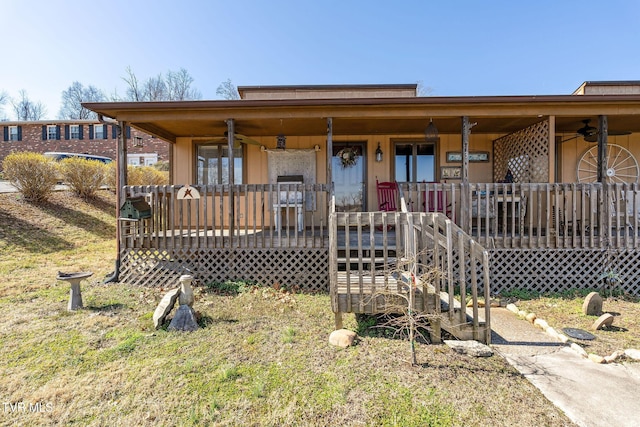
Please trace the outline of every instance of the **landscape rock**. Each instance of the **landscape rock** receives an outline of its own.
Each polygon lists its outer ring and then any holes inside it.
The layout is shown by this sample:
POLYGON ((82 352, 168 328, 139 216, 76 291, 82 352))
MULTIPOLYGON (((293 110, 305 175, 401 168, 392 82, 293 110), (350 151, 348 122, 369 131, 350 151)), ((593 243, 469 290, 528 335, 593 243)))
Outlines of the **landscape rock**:
POLYGON ((604 328, 605 327, 609 327, 613 324, 614 318, 614 316, 609 313, 605 313, 600 316, 594 323, 591 328, 594 330, 599 330, 604 328))
POLYGON ((477 341, 472 340, 464 341, 448 340, 444 340, 444 343, 457 353, 471 356, 476 357, 489 357, 493 355, 493 350, 489 347, 477 341))
POLYGON ((547 327, 548 329, 549 327, 548 323, 544 320, 539 318, 536 318, 533 324, 541 329, 546 331, 547 327))
POLYGON ((517 306, 515 304, 511 303, 509 304, 507 304, 506 309, 516 314, 520 311, 519 310, 517 306))
POLYGON ((173 308, 180 293, 180 288, 177 288, 170 291, 166 294, 164 296, 156 308, 153 316, 153 320, 155 329, 159 329, 162 325, 166 318, 173 308))
POLYGON ((552 327, 548 327, 545 332, 550 336, 554 338, 559 339, 559 333, 552 327))
POLYGON ((339 329, 332 332, 329 337, 329 343, 332 345, 344 348, 348 347, 352 345, 357 335, 356 333, 350 330, 344 329, 339 329))
POLYGON ((573 350, 583 357, 588 357, 588 355, 584 348, 579 345, 575 343, 572 343, 570 346, 573 350))
POLYGON ((171 321, 168 328, 169 331, 177 330, 182 331, 193 331, 197 330, 199 326, 198 326, 195 312, 190 306, 185 304, 186 305, 180 305, 175 315, 171 321))
POLYGON ((594 361, 592 362, 598 363, 600 364, 605 363, 605 358, 596 354, 590 353, 588 355, 589 360, 594 361))
POLYGON ((566 343, 568 342, 570 338, 566 335, 562 333, 559 333, 558 336, 558 338, 561 342, 566 343))
POLYGON ((624 356, 624 352, 620 351, 616 351, 611 354, 612 355, 606 356, 604 358, 606 363, 613 363, 617 361, 619 359, 624 356))
POLYGON ((602 310, 603 302, 602 297, 596 292, 592 292, 587 295, 583 304, 583 313, 587 315, 598 315, 598 316, 602 314, 602 310))
POLYGON ((629 358, 635 360, 640 360, 640 350, 636 349, 627 349, 624 351, 624 355, 629 358))
POLYGON ((528 313, 525 317, 526 320, 533 324, 536 319, 537 318, 535 313, 528 313))

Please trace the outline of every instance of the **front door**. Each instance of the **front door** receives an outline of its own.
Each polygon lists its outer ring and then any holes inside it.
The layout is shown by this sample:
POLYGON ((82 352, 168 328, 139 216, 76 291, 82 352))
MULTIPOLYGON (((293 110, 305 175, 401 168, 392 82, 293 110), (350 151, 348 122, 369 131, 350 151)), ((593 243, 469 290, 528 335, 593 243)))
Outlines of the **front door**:
POLYGON ((364 211, 365 207, 365 196, 366 192, 365 183, 365 168, 366 162, 364 156, 366 149, 366 144, 362 142, 352 142, 346 143, 334 142, 332 157, 332 171, 335 188, 336 206, 336 211, 343 212, 353 212, 364 211))

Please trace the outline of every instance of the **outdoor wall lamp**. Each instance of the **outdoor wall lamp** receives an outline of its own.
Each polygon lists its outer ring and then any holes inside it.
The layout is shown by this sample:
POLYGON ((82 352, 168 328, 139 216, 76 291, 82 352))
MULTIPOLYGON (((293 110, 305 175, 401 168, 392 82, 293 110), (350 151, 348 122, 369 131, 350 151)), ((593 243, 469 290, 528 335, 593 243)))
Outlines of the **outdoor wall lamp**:
POLYGON ((279 134, 278 136, 277 134, 276 148, 278 149, 282 149, 282 150, 286 149, 286 136, 283 134, 279 134))
POLYGON ((377 162, 381 162, 383 158, 383 153, 380 146, 380 142, 378 142, 378 146, 375 152, 375 161, 377 162))
POLYGON ((143 138, 139 136, 135 136, 137 137, 134 137, 133 146, 136 147, 143 147, 143 138))

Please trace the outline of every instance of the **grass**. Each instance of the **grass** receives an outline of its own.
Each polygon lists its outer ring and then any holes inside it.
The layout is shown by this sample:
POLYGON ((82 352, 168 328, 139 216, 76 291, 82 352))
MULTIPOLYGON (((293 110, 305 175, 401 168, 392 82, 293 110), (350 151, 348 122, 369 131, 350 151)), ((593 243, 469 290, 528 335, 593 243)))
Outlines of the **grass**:
MULTIPOLYGON (((179 283, 167 283, 165 289, 150 289, 121 284, 102 284, 102 278, 112 271, 115 248, 113 195, 101 192, 98 200, 87 202, 65 193, 56 193, 48 204, 38 208, 22 202, 16 195, 0 195, 0 272, 4 279, 0 284, 0 384, 0 401, 13 405, 24 404, 27 411, 6 409, 0 416, 0 425, 138 425, 355 426, 544 426, 571 425, 570 421, 500 357, 476 359, 456 354, 443 345, 417 345, 418 366, 411 366, 408 342, 363 332, 357 345, 343 350, 328 345, 328 336, 334 324, 328 295, 291 294, 283 290, 233 284, 195 288, 195 305, 203 327, 190 334, 153 329, 151 316, 163 293, 179 283), (85 309, 67 313, 68 285, 55 279, 57 271, 92 270, 95 275, 81 284, 85 309), (29 412, 40 401, 42 412, 29 412)), ((345 327, 355 330, 359 327, 354 316, 345 316, 345 327)))

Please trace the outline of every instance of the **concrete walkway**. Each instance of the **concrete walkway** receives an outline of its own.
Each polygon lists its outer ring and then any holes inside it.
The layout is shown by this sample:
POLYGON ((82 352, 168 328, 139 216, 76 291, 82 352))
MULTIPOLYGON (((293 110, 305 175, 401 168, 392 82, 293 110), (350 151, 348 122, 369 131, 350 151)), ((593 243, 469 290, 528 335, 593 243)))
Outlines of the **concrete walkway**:
POLYGON ((545 396, 565 413, 577 425, 587 427, 613 426, 622 427, 640 427, 640 363, 626 363, 598 364, 582 357, 566 345, 548 335, 541 330, 504 308, 491 308, 492 347, 542 392, 545 396))

